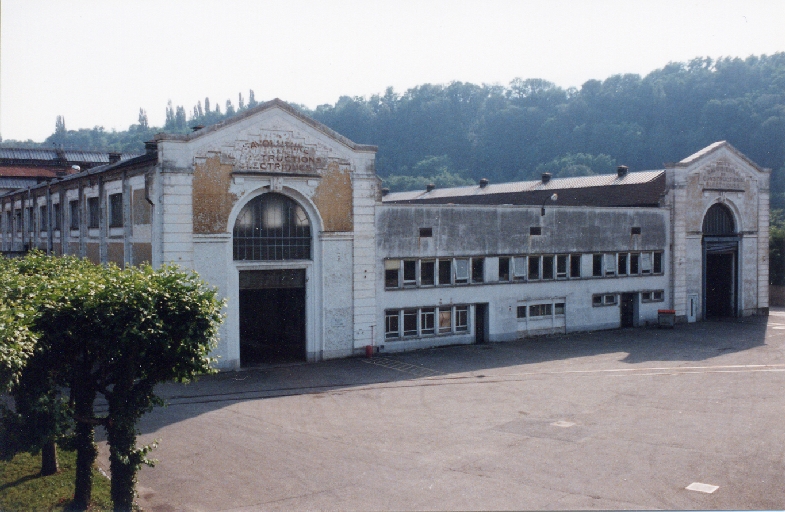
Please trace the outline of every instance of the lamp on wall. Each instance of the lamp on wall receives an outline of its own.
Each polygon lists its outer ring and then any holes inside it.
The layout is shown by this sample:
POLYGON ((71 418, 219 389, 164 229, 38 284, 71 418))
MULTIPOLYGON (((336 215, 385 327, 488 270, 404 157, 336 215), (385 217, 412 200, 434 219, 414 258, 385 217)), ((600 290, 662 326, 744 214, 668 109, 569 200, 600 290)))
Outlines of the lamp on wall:
POLYGON ((549 197, 544 200, 541 207, 541 216, 545 216, 545 204, 546 204, 548 200, 555 202, 558 198, 558 194, 554 193, 549 197))

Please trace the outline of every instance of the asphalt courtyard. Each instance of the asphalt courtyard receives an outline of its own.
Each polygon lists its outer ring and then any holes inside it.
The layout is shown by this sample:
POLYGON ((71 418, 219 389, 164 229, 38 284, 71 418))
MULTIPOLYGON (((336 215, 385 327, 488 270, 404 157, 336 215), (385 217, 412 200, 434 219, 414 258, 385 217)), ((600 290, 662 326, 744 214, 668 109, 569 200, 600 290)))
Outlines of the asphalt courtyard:
MULTIPOLYGON (((783 509, 785 499, 785 309, 765 317, 681 325, 673 329, 637 328, 534 339, 511 343, 452 347, 394 355, 223 373, 186 386, 168 385, 159 389, 170 405, 147 414, 140 424, 142 444, 161 440, 152 456, 160 461, 154 468, 143 467, 139 475, 140 505, 148 512, 184 510, 293 510, 682 509, 783 509), (708 484, 712 493, 686 489, 692 483, 708 484)), ((108 471, 106 447, 102 443, 99 464, 108 471)))

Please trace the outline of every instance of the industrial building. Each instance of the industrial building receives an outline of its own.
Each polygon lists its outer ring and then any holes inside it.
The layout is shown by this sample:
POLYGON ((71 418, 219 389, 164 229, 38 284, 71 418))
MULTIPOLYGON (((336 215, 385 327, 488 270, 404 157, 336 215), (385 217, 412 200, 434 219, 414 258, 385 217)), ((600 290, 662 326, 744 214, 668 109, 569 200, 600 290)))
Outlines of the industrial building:
POLYGON ((658 310, 673 310, 677 321, 688 322, 717 317, 768 313, 768 230, 769 170, 760 168, 726 142, 718 142, 660 170, 630 172, 622 165, 615 174, 562 179, 544 175, 537 181, 495 184, 482 180, 476 186, 395 193, 384 192, 374 170, 375 146, 357 144, 275 99, 218 124, 184 135, 158 134, 145 153, 27 186, 0 196, 2 251, 21 251, 31 247, 124 265, 176 263, 195 270, 228 301, 216 354, 223 369, 269 362, 347 357, 366 351, 390 352, 458 343, 499 342, 546 334, 640 326, 657 322, 658 310))

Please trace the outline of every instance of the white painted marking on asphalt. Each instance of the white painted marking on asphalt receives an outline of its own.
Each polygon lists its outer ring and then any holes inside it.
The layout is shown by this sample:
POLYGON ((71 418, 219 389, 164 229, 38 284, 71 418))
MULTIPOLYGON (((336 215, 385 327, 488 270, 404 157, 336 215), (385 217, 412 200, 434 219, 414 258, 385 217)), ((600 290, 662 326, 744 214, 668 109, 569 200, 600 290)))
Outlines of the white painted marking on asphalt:
POLYGON ((562 420, 551 423, 552 427, 553 426, 565 428, 571 427, 576 425, 576 423, 562 420))
POLYGON ((710 494, 716 491, 720 487, 718 486, 696 482, 695 482, 686 487, 687 491, 688 490, 706 493, 710 494))

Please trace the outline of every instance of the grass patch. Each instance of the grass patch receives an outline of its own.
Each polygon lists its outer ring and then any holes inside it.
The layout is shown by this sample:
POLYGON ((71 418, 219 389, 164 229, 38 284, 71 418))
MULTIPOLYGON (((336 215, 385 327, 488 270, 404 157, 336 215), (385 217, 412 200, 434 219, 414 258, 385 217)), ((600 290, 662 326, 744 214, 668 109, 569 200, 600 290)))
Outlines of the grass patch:
MULTIPOLYGON (((57 474, 45 477, 39 476, 42 456, 24 453, 18 454, 10 461, 0 461, 0 510, 4 512, 29 511, 64 511, 73 498, 76 461, 76 452, 63 450, 58 448, 58 459, 60 470, 57 474)), ((93 485, 91 510, 111 510, 110 481, 93 468, 93 485)))

